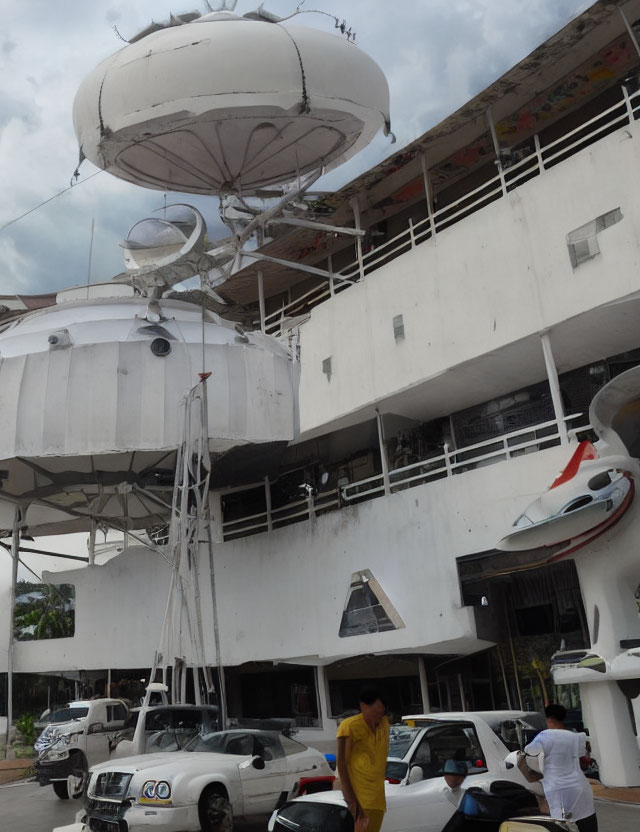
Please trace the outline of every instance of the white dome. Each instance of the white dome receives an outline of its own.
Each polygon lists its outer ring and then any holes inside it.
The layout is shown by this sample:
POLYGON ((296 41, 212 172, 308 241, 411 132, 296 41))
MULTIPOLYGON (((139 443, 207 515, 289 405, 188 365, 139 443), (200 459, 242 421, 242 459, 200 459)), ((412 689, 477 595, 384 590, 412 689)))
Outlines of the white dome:
MULTIPOLYGON (((258 332, 244 332, 207 310, 203 327, 201 308, 176 300, 153 300, 131 297, 66 302, 27 314, 0 332, 0 468, 5 471, 3 492, 26 502, 46 496, 48 507, 71 506, 75 514, 74 526, 66 515, 27 520, 31 528, 46 528, 48 533, 86 528, 91 516, 107 519, 126 516, 136 529, 161 520, 164 509, 155 499, 149 503, 141 488, 158 494, 157 467, 166 479, 161 488, 170 495, 175 448, 183 441, 183 397, 197 382, 202 368, 213 373, 208 383, 209 449, 220 458, 233 453, 246 466, 295 438, 297 366, 291 362, 289 352, 273 339, 258 332)), ((218 460, 214 477, 223 474, 218 460)))
POLYGON ((154 189, 210 194, 234 190, 248 195, 265 186, 289 180, 321 166, 335 167, 362 149, 389 120, 389 90, 383 72, 373 60, 345 38, 307 27, 289 26, 217 14, 180 26, 157 31, 127 46, 97 66, 83 82, 74 101, 74 124, 81 150, 90 161, 120 178, 154 189))

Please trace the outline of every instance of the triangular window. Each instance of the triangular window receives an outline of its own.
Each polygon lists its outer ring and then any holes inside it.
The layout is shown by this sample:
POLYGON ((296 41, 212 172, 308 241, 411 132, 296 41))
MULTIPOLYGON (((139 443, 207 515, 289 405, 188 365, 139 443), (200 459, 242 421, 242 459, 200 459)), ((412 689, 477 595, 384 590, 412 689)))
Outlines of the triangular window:
POLYGON ((342 617, 339 632, 339 637, 344 637, 381 632, 404 628, 404 623, 378 582, 373 576, 370 570, 362 570, 353 574, 342 617))

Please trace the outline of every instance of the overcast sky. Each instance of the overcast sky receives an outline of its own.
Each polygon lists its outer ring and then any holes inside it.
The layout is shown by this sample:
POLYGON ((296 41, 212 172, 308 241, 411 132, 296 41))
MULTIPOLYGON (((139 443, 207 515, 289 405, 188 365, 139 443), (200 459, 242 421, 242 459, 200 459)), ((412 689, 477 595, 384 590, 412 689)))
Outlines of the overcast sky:
MULTIPOLYGON (((321 9, 345 19, 357 33, 357 44, 379 62, 390 84, 392 127, 399 143, 392 147, 381 134, 360 156, 326 178, 325 187, 335 189, 415 138, 474 96, 590 4, 590 0, 307 0, 304 7, 321 9)), ((127 39, 150 22, 193 9, 207 10, 202 0, 0 0, 3 23, 0 40, 0 227, 67 187, 77 163, 78 151, 71 121, 72 102, 80 81, 94 65, 123 46, 113 26, 127 39)), ((96 168, 84 161, 78 186, 0 232, 0 294, 47 292, 88 281, 91 222, 95 222, 91 281, 108 279, 123 269, 119 244, 134 223, 162 205, 163 194, 127 184, 103 172, 88 180, 96 168)), ((298 0, 265 0, 264 8, 284 16, 294 10, 298 0)), ((196 202, 212 225, 218 211, 213 199, 201 199, 196 202)), ((306 15, 300 22, 332 29, 326 17, 306 15)), ((239 0, 236 11, 242 13, 257 8, 258 0, 239 0)))

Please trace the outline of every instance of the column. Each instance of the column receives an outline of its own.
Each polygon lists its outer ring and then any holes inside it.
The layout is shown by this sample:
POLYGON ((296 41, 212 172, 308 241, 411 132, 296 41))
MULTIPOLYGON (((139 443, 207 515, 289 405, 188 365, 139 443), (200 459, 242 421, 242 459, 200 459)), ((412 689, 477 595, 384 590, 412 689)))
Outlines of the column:
POLYGON ((389 468, 382 416, 376 407, 376 416, 378 432, 379 444, 381 459, 384 490, 385 495, 390 495, 390 485, 389 468))
POLYGON ((640 751, 633 729, 627 700, 615 681, 580 683, 580 690, 586 723, 590 730, 590 736, 594 757, 598 760, 601 779, 604 785, 628 787, 640 786, 640 751))
MULTIPOLYGON (((364 280, 364 268, 363 255, 362 238, 359 234, 356 238, 356 248, 359 271, 359 276, 360 280, 364 280)), ((360 208, 357 196, 353 196, 350 201, 354 217, 354 225, 357 230, 361 230, 361 217, 360 208)))
POLYGON ((540 335, 549 385, 553 404, 555 418, 557 422, 561 445, 568 445, 568 436, 566 423, 564 419, 565 415, 562 400, 556 366, 553 356, 548 331, 540 335))
POLYGON ((430 699, 428 687, 428 681, 423 657, 419 656, 417 659, 422 703, 423 713, 426 714, 430 713, 431 708, 430 703, 430 699))

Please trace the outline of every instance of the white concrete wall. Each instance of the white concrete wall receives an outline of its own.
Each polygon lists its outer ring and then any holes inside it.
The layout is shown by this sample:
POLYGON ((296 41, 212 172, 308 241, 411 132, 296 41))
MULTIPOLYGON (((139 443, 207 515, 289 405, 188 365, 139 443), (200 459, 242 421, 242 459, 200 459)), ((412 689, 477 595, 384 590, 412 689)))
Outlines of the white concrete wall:
POLYGON ((300 417, 303 434, 379 400, 562 321, 638 290, 640 206, 636 185, 640 162, 640 128, 637 122, 605 138, 386 265, 346 291, 316 307, 301 329, 301 360, 300 417), (565 235, 596 217, 620 206, 624 219, 597 235, 602 254, 572 270, 565 235), (394 340, 392 318, 402 313, 406 339, 397 345, 394 340), (322 372, 322 359, 332 356, 332 374, 330 383, 322 372))
POLYGON ((166 605, 170 571, 162 557, 143 547, 137 546, 112 559, 102 566, 87 567, 48 575, 57 583, 74 583, 76 594, 75 635, 71 638, 16 642, 14 655, 15 670, 19 672, 43 672, 61 670, 150 667, 156 649, 166 605))
MULTIPOLYGON (((275 531, 214 546, 222 658, 224 665, 236 665, 253 660, 289 660, 329 662, 345 656, 392 651, 472 652, 483 646, 475 637, 473 609, 462 607, 455 558, 462 555, 492 547, 531 499, 545 489, 570 456, 573 449, 556 447, 383 497, 275 531), (370 568, 405 623, 406 629, 339 639, 338 632, 352 572, 370 568)), ((161 557, 138 548, 128 550, 103 566, 56 574, 56 579, 76 584, 76 636, 66 639, 19 643, 16 647, 16 669, 22 671, 149 666, 158 643, 170 571, 161 557)), ((201 596, 208 663, 215 664, 215 656, 207 549, 201 551, 201 596)))

